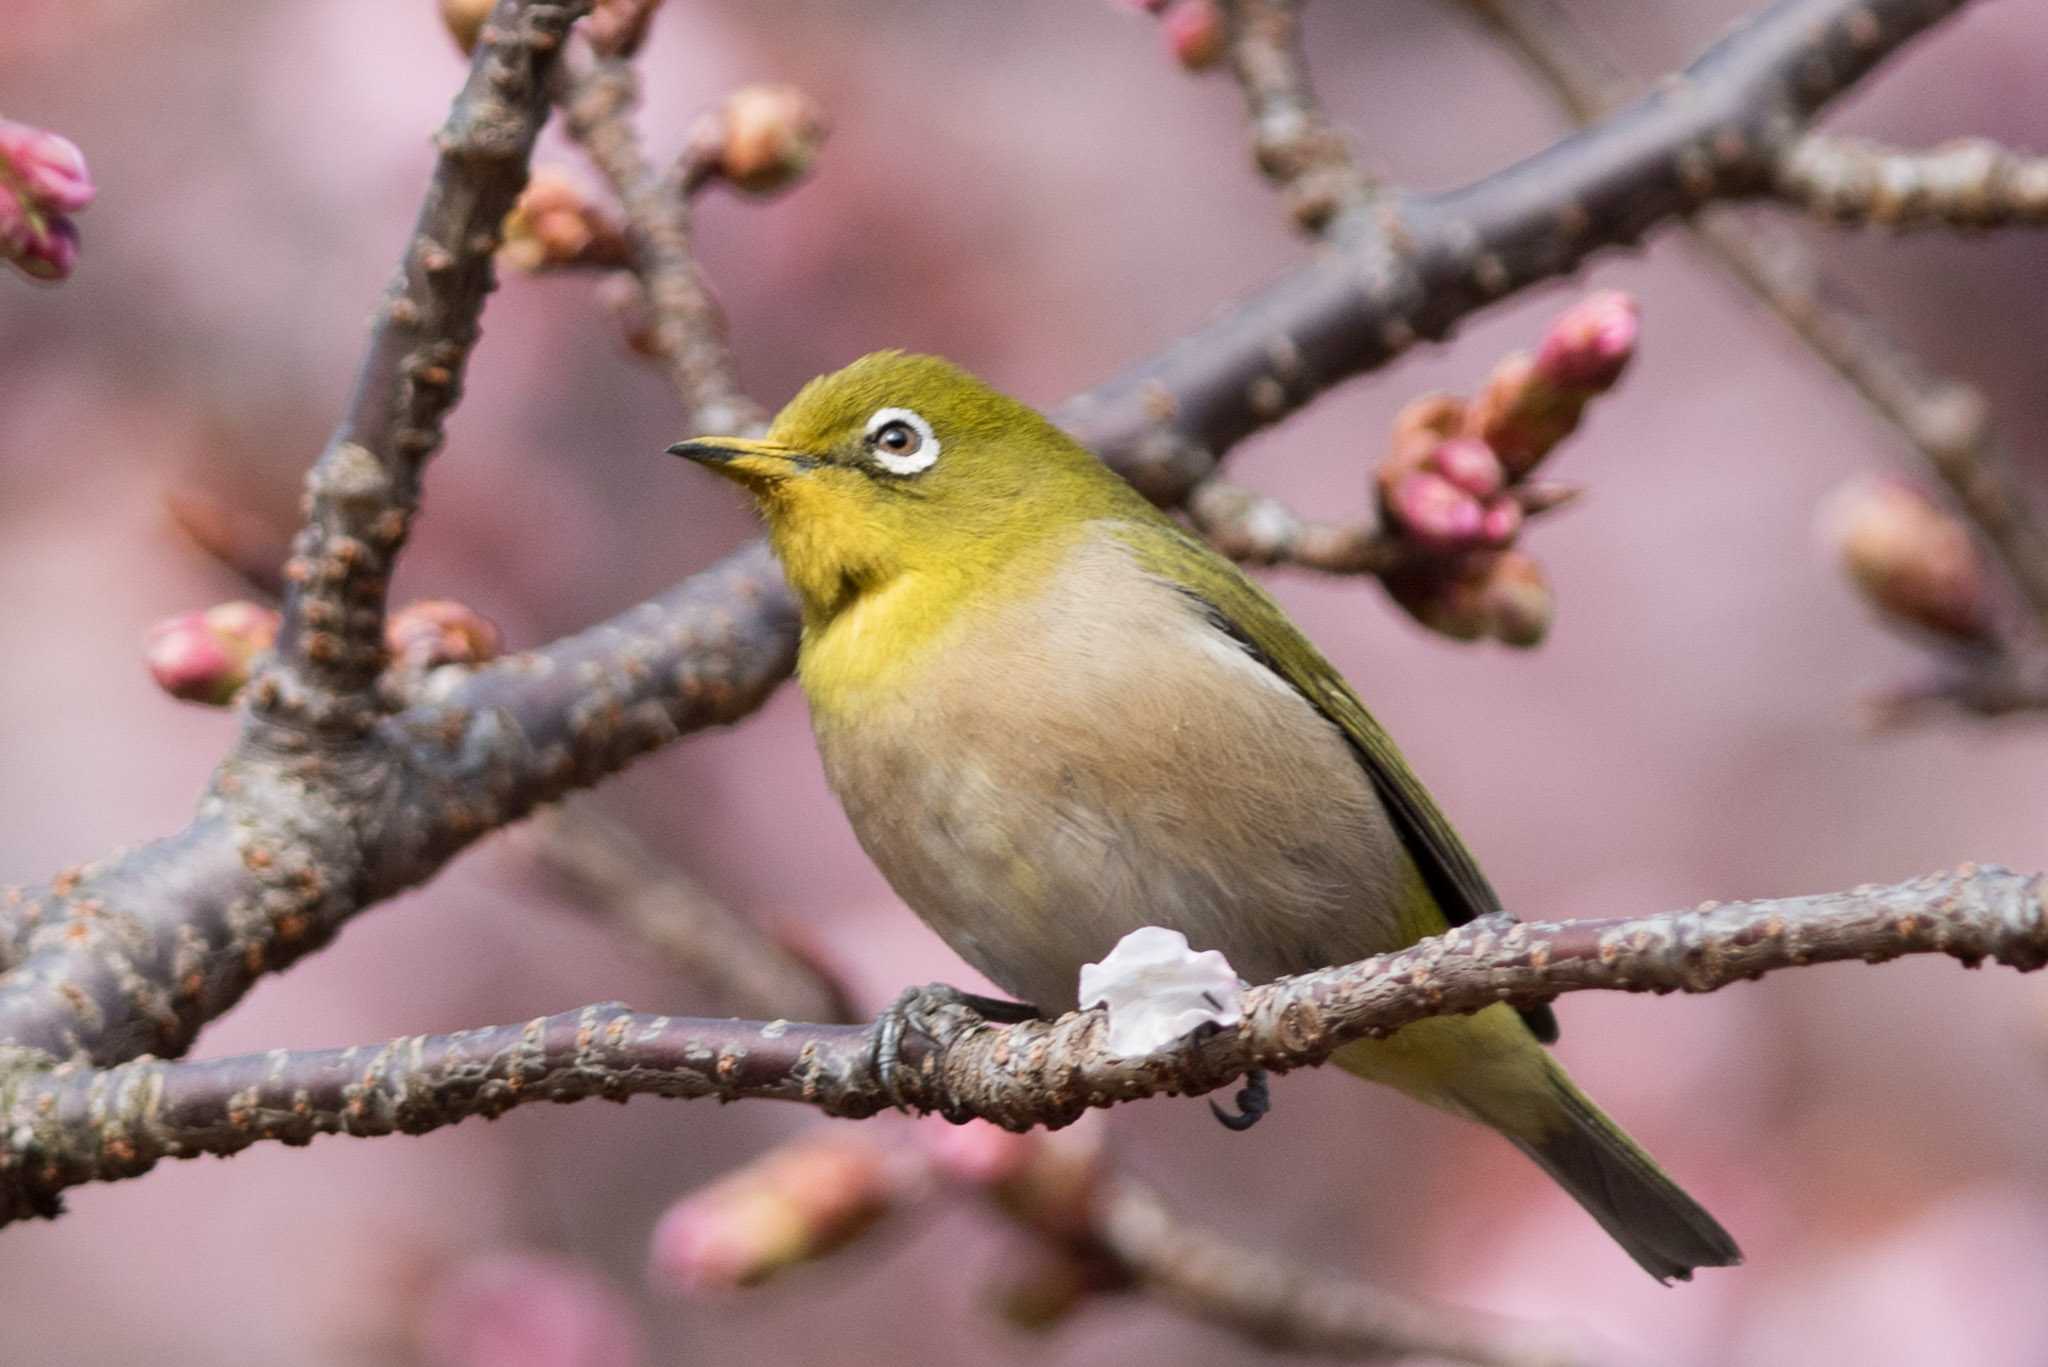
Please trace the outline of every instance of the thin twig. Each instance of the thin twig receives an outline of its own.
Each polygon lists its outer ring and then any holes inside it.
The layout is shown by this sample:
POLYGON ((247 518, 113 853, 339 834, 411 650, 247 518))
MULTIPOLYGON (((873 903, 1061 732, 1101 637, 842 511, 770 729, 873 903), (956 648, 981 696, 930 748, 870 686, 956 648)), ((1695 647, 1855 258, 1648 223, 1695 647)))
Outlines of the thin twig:
POLYGON ((1791 145, 1779 161, 1777 193, 1832 223, 1866 223, 1890 229, 1929 227, 1976 229, 2048 223, 2048 157, 2024 155, 1984 138, 1957 139, 1926 150, 1897 149, 1861 139, 1812 132, 1791 145))
POLYGON ((713 987, 721 1005, 737 1014, 839 1022, 855 1019, 846 987, 718 900, 674 864, 658 855, 630 831, 582 802, 536 816, 522 845, 543 868, 568 885, 577 899, 637 937, 680 974, 713 987))
POLYGON ((380 1046, 264 1054, 191 1062, 144 1059, 100 1070, 76 1064, 16 1069, 0 1076, 0 1221, 55 1213, 62 1188, 138 1176, 163 1158, 233 1153, 265 1139, 301 1144, 320 1134, 420 1133, 528 1103, 639 1096, 783 1099, 858 1118, 901 1105, 958 1119, 977 1116, 1011 1129, 1068 1124, 1089 1109, 1161 1094, 1199 1095, 1229 1084, 1254 1067, 1282 1071, 1320 1063, 1345 1042, 1385 1034, 1423 1017, 1473 1011, 1501 1001, 1525 1007, 1580 989, 1708 992, 1790 966, 1940 953, 1973 967, 1988 959, 2027 972, 2048 963, 2048 880, 1989 866, 1967 866, 1899 884, 1824 895, 1724 904, 1633 918, 1535 924, 1491 915, 1401 951, 1248 989, 1239 1026, 1136 1060, 1111 1054, 1100 1010, 1011 1026, 991 1026, 963 1004, 943 1003, 921 1013, 904 1039, 902 1072, 884 1082, 868 1027, 654 1017, 611 1002, 513 1025, 394 1040, 380 1046))
POLYGON ((1339 214, 1363 207, 1374 191, 1373 181, 1357 165, 1343 133, 1325 116, 1311 88, 1301 32, 1302 0, 1229 0, 1227 46, 1234 74, 1242 88, 1252 126, 1254 159, 1262 173, 1282 191, 1292 217, 1305 232, 1318 233, 1339 214))
POLYGON ((758 430, 766 415, 740 388, 731 360, 723 313, 698 273, 692 247, 688 181, 697 178, 687 158, 673 174, 656 173, 646 159, 630 115, 638 101, 638 76, 628 60, 595 56, 575 45, 557 77, 557 95, 569 130, 608 179, 625 212, 628 244, 652 322, 649 339, 683 401, 684 423, 691 431, 729 433, 758 430))
POLYGON ((309 516, 292 549, 276 662, 253 693, 260 717, 341 737, 361 735, 377 717, 372 684, 383 665, 383 621, 386 587, 418 502, 422 467, 442 442, 442 422, 457 400, 483 301, 495 284, 493 261, 504 219, 525 183, 530 150, 547 113, 545 82, 568 27, 589 1, 500 0, 481 32, 469 77, 438 137, 438 162, 398 274, 375 320, 367 353, 346 413, 308 478, 309 516))

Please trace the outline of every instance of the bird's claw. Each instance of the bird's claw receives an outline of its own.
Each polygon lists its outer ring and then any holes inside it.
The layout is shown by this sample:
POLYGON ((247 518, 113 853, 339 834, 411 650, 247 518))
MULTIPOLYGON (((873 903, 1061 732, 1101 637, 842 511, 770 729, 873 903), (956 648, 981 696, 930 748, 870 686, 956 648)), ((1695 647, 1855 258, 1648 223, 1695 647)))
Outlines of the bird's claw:
POLYGON ((948 1008, 963 1009, 989 1022, 1007 1024, 1040 1018, 1042 1013, 1032 1005, 963 992, 944 983, 908 988, 877 1019, 870 1054, 872 1069, 894 1107, 904 1110, 925 1109, 912 1079, 913 1070, 902 1060, 904 1041, 913 1033, 935 1043, 938 1037, 928 1023, 938 1011, 948 1008))
POLYGON ((1245 1085, 1238 1092, 1234 1102, 1239 1110, 1235 1113, 1227 1112, 1212 1099, 1210 1105, 1212 1112, 1220 1123, 1232 1131, 1241 1132, 1247 1130, 1257 1123, 1271 1110, 1272 1104, 1267 1070, 1256 1068, 1245 1073, 1245 1085))

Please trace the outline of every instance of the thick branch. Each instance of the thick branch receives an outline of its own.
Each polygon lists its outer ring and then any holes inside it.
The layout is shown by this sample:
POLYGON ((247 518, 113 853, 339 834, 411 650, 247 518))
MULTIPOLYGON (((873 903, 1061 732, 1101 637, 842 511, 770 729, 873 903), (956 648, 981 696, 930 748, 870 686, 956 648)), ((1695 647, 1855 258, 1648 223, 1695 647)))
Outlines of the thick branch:
POLYGON ((484 299, 495 286, 493 263, 503 221, 526 181, 528 154, 547 113, 544 80, 571 22, 588 8, 588 0, 500 0, 482 31, 469 77, 438 137, 439 159, 397 276, 378 314, 348 410, 308 479, 309 516, 292 549, 277 660, 258 699, 265 715, 344 735, 361 734, 375 719, 371 687, 383 663, 382 624, 387 583, 418 502, 421 469, 442 441, 442 422, 457 400, 484 299))
POLYGON ((610 1003, 508 1026, 395 1040, 379 1047, 265 1054, 185 1063, 145 1059, 98 1071, 73 1064, 18 1071, 0 1085, 0 1221, 54 1212, 63 1187, 140 1175, 162 1158, 234 1153, 262 1139, 303 1144, 318 1134, 418 1133, 532 1102, 652 1096, 798 1100, 839 1116, 869 1116, 898 1103, 959 1119, 977 1115, 1011 1129, 1068 1124, 1088 1109, 1160 1094, 1200 1094, 1225 1086, 1255 1066, 1281 1071, 1320 1063, 1346 1041, 1384 1034, 1425 1016, 1469 1012, 1501 1001, 1525 1006, 1583 989, 1707 992, 1789 966, 1941 952, 1972 967, 1988 959, 2028 972, 2048 962, 2048 878, 1971 865, 1909 882, 1824 895, 1727 904, 1636 918, 1521 924, 1493 915, 1395 953, 1250 989, 1240 1026, 1140 1060, 1111 1056, 1100 1011, 1006 1027, 989 1025, 961 1004, 926 1011, 906 1040, 900 1093, 883 1084, 867 1028, 657 1017, 610 1003))

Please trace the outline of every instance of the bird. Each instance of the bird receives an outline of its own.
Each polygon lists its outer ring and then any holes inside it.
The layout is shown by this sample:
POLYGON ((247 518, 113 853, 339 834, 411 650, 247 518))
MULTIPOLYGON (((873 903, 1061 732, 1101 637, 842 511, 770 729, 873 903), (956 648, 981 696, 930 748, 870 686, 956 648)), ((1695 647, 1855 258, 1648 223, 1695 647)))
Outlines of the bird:
MULTIPOLYGON (((862 847, 902 900, 970 966, 1038 1012, 1073 1010, 1080 970, 1141 926, 1174 929, 1254 983, 1389 952, 1501 907, 1474 859, 1360 696, 1265 591, 1041 414, 939 357, 881 350, 804 385, 758 438, 704 435, 668 447, 750 492, 802 613, 797 669, 825 774, 862 847)), ((1556 1179, 1643 1269, 1662 1281, 1741 1261, 1735 1240, 1574 1084, 1544 1045, 1556 1035, 1548 1009, 1491 1005, 1473 1014, 1427 1018, 1334 1052, 1340 1068, 1496 1130, 1556 1179)))

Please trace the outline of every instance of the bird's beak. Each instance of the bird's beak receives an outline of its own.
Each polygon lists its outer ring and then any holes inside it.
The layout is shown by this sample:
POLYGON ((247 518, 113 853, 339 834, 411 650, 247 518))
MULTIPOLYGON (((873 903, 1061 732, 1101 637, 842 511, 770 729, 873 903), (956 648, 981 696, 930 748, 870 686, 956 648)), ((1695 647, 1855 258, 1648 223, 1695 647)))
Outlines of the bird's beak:
POLYGON ((689 458, 739 483, 753 487, 780 481, 820 464, 817 458, 789 447, 771 442, 731 437, 702 437, 679 442, 667 448, 669 454, 689 458))

